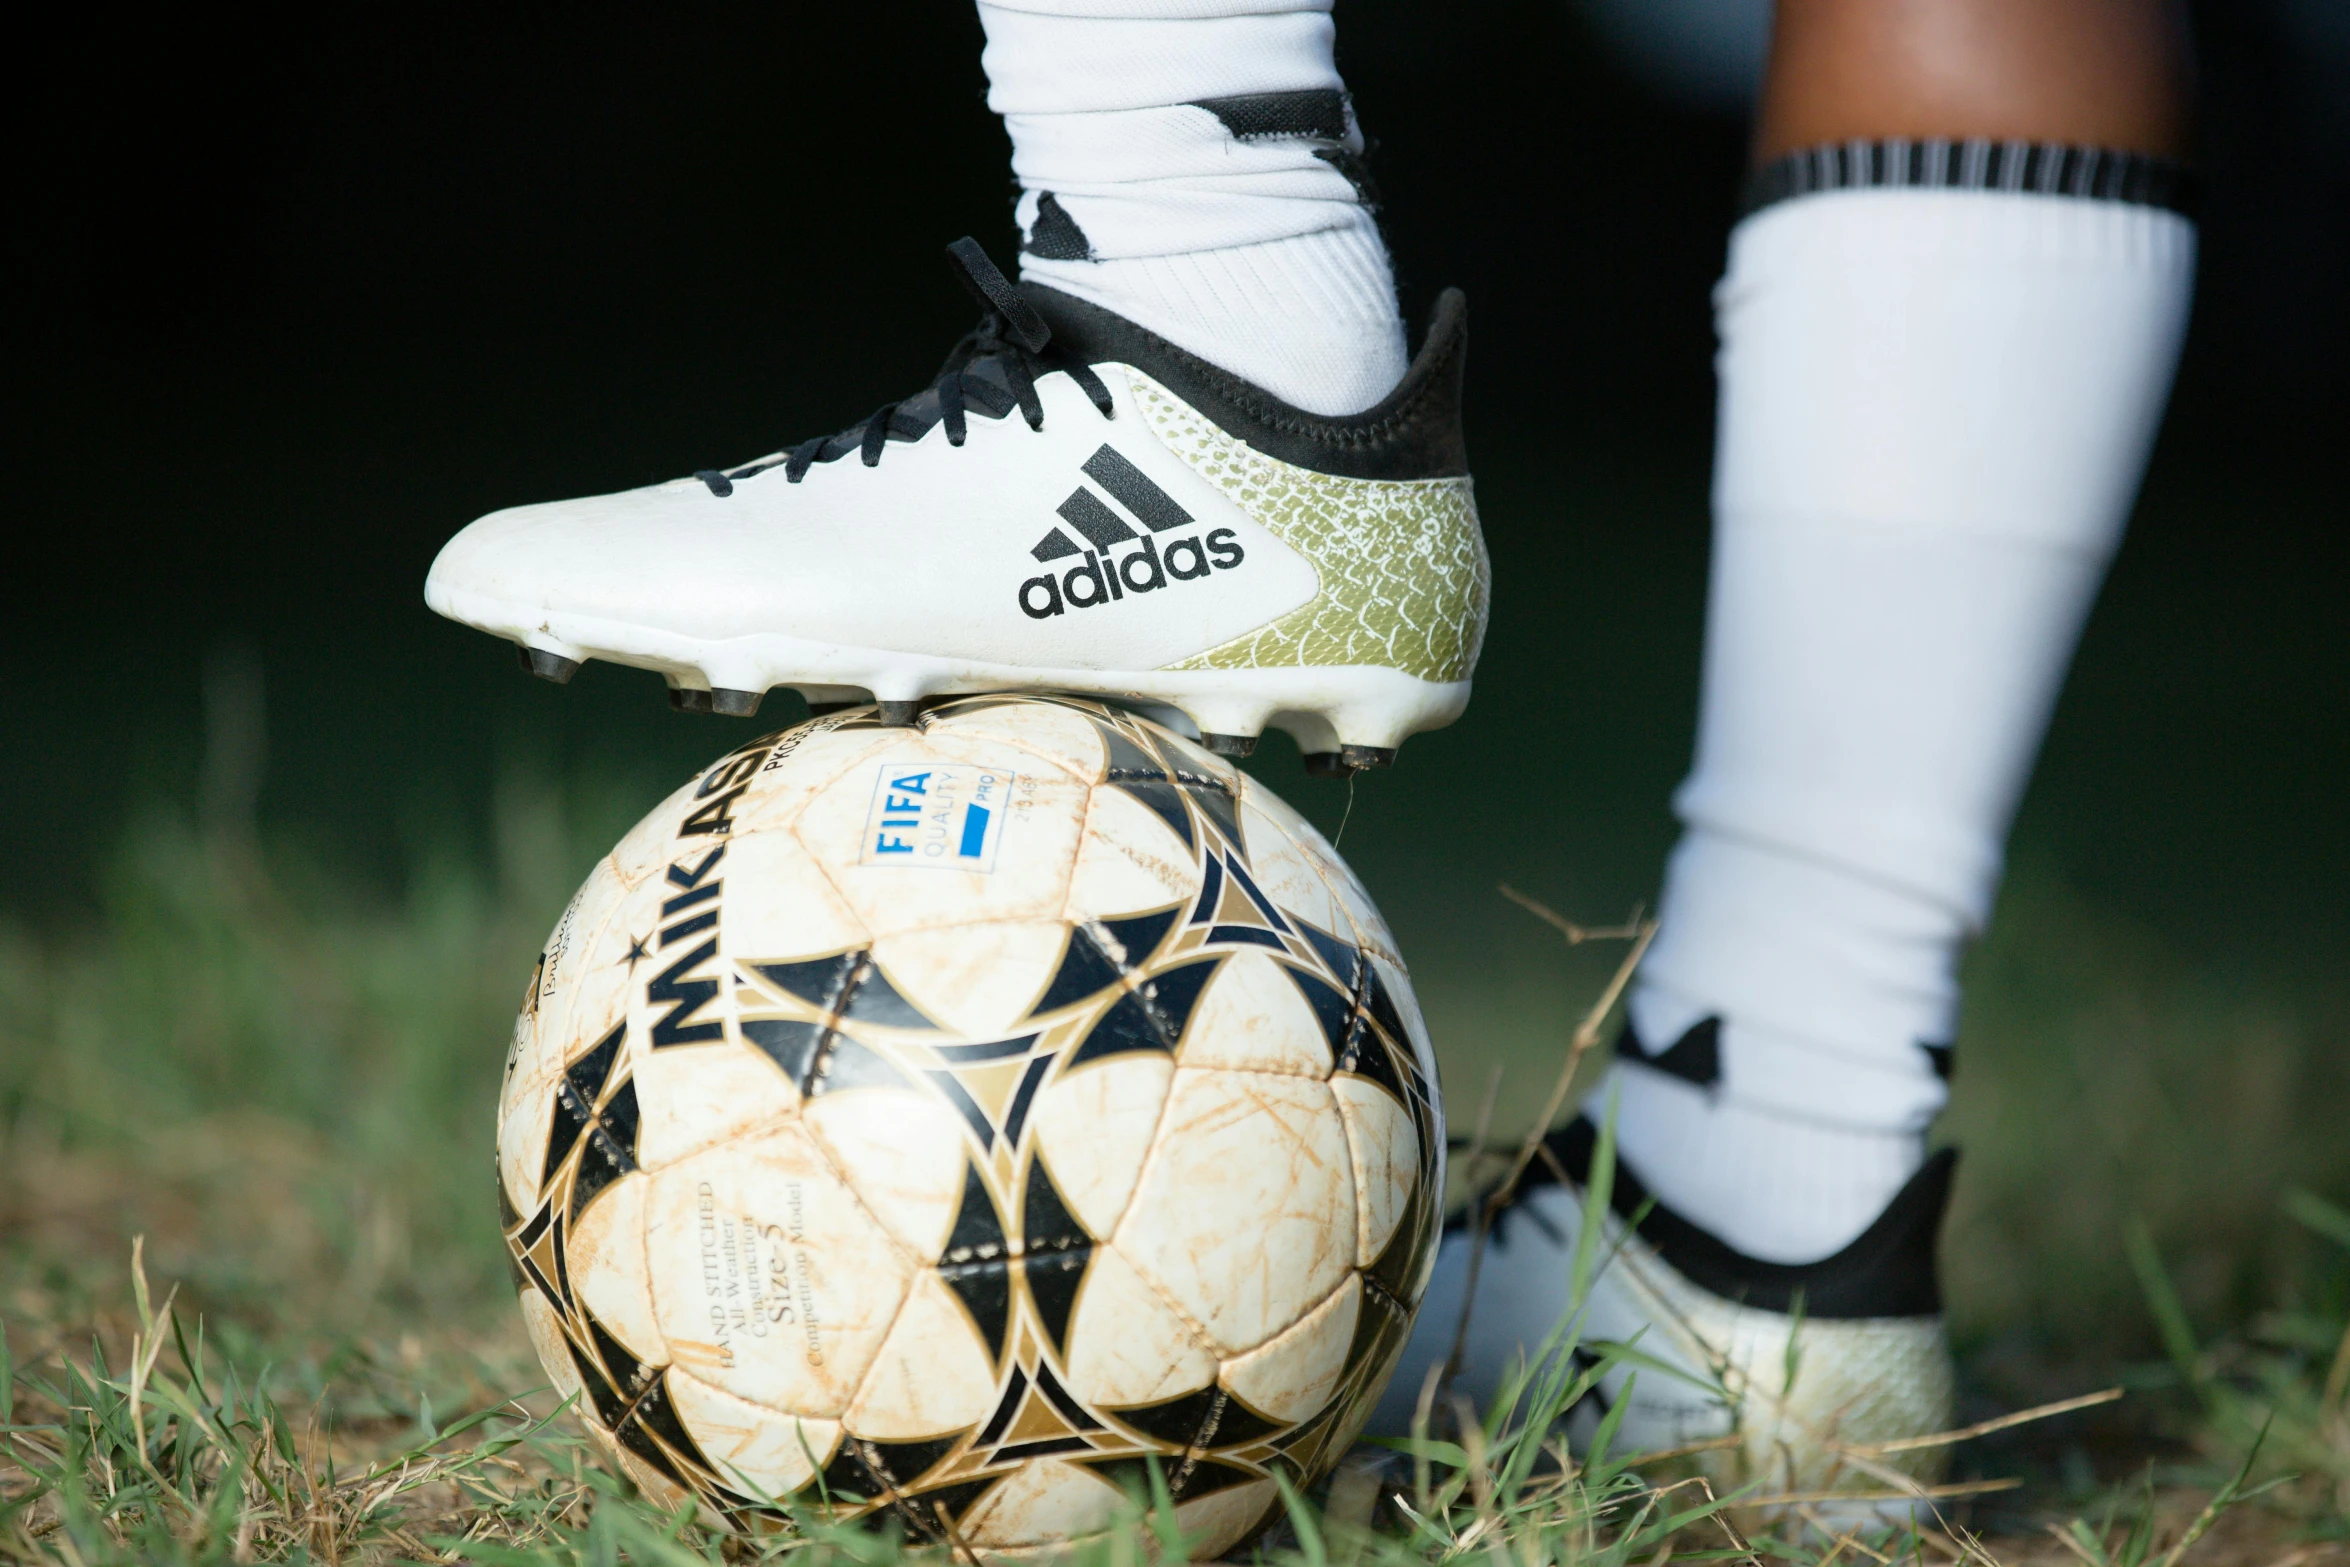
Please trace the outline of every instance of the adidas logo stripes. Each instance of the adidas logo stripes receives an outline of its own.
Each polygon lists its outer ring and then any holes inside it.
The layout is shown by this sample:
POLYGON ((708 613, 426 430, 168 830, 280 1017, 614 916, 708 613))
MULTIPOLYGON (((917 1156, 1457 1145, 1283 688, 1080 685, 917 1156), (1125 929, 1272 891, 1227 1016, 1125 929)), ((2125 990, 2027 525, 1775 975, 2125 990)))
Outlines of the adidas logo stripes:
POLYGON ((1019 607, 1033 620, 1123 599, 1129 593, 1145 593, 1240 566, 1246 556, 1231 528, 1169 540, 1162 550, 1156 536, 1196 525, 1191 514, 1113 447, 1104 443, 1082 466, 1081 471, 1150 531, 1141 533, 1082 482, 1056 509, 1065 524, 1092 546, 1081 545, 1062 527, 1054 526, 1029 552, 1041 564, 1082 556, 1082 564, 1025 579, 1018 591, 1019 607), (1120 558, 1112 557, 1113 546, 1138 542, 1140 547, 1120 558))

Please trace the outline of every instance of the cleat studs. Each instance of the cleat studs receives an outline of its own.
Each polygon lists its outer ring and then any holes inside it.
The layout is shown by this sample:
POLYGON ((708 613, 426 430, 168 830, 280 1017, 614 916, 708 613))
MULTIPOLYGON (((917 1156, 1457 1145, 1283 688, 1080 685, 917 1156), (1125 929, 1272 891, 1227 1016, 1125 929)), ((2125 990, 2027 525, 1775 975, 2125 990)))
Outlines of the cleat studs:
POLYGON ((749 717, 755 715, 762 701, 764 692, 714 687, 708 694, 710 710, 721 715, 733 717, 749 717))
POLYGON ((675 711, 706 713, 713 711, 713 694, 709 689, 678 686, 671 686, 667 692, 669 706, 675 711))
POLYGON ((1350 778, 1359 772, 1393 765, 1397 754, 1396 748, 1346 744, 1336 751, 1320 751, 1304 753, 1303 760, 1307 775, 1318 778, 1350 778))
POLYGON ((1251 755, 1258 745, 1259 736, 1226 734, 1203 731, 1200 737, 1202 745, 1212 754, 1225 757, 1243 758, 1251 755))
POLYGON ((924 704, 921 699, 899 701, 883 700, 877 703, 879 725, 886 727, 915 727, 924 704))
POLYGON ((517 644, 519 662, 525 671, 541 679, 560 685, 568 684, 581 666, 581 662, 544 650, 517 644))

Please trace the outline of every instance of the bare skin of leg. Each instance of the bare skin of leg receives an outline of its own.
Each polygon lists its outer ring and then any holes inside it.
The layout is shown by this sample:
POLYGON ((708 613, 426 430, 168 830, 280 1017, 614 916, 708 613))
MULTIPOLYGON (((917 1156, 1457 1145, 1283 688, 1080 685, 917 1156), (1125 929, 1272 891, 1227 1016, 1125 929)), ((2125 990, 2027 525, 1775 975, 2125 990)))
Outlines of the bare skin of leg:
POLYGON ((2175 0, 1779 0, 1754 153, 1757 164, 1825 143, 1894 137, 2047 141, 2173 156, 2186 150, 2192 78, 2184 21, 2175 0))

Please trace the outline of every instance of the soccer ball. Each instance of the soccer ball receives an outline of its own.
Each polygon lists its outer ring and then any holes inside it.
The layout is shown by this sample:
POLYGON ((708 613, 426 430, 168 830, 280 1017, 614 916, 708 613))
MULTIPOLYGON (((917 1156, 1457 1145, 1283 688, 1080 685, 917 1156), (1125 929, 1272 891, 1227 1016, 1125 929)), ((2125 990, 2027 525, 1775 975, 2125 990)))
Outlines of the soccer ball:
POLYGON ((909 1535, 1003 1560, 1049 1553, 1112 1527, 1155 1455, 1196 1555, 1230 1550, 1279 1505, 1276 1472, 1310 1483, 1357 1435, 1406 1339, 1438 1242, 1444 1139, 1428 1037, 1391 937, 1357 881, 1313 828, 1258 783, 1163 727, 1088 701, 979 697, 931 708, 914 728, 880 726, 870 708, 823 717, 731 752, 659 807, 594 869, 557 925, 528 988, 501 1092, 498 1165, 502 1221, 532 1342, 598 1442, 646 1494, 745 1530, 774 1526, 784 1501, 839 1517, 898 1518, 909 1535))

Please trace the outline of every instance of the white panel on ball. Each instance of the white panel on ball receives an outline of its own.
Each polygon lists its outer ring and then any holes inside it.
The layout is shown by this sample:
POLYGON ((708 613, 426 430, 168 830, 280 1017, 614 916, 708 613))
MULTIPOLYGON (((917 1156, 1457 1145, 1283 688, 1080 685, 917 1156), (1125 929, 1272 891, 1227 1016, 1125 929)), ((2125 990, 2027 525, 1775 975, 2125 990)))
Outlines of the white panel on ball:
MULTIPOLYGON (((566 1024, 579 1015, 573 1001, 585 978, 601 978, 609 955, 595 950, 628 895, 628 885, 598 868, 580 887, 559 921, 544 951, 529 1008, 541 1018, 541 1035, 561 1040, 566 1024)), ((600 1009, 609 1016, 617 1016, 616 992, 605 998, 600 1009)), ((596 1019, 588 1018, 576 1030, 583 1033, 594 1027, 596 1019)))
POLYGON ((763 835, 792 827, 813 798, 838 777, 899 741, 902 732, 870 728, 842 729, 821 721, 787 732, 762 760, 736 815, 736 836, 763 835))
POLYGON ((801 1099, 796 1088, 771 1059, 748 1044, 722 1038, 715 1042, 647 1051, 634 1072, 642 1118, 638 1160, 649 1169, 661 1169, 702 1150, 792 1117, 801 1099))
POLYGON ((1385 1248, 1404 1215, 1417 1182, 1422 1178, 1419 1143, 1409 1112, 1384 1088, 1363 1078, 1340 1075, 1330 1084, 1345 1123, 1358 1200, 1358 1264, 1368 1267, 1385 1248))
POLYGON ((1360 1311, 1362 1288, 1360 1276, 1350 1272, 1329 1298, 1316 1305, 1300 1322, 1261 1347, 1224 1363, 1221 1384, 1255 1410, 1283 1421, 1304 1421, 1325 1407, 1344 1373, 1360 1311))
POLYGON ((723 760, 665 798, 621 840, 604 863, 623 884, 633 889, 643 883, 647 877, 658 876, 673 859, 681 842, 680 828, 708 802, 699 792, 705 779, 725 765, 723 760))
POLYGON ((1432 1043, 1416 996, 1400 965, 1388 958, 1374 957, 1373 966, 1393 999, 1405 1026, 1409 1045, 1424 1077, 1432 1084, 1438 1079, 1432 1043))
POLYGON ((1057 919, 1029 921, 993 921, 972 927, 948 926, 890 935, 874 942, 873 953, 900 991, 922 1011, 954 1035, 979 1040, 1002 1038, 1020 1032, 1019 1024, 1051 978, 1067 938, 1067 926, 1057 919))
POLYGON ((851 768, 815 795, 794 829, 802 844, 828 870, 853 909, 875 935, 1003 919, 1032 920, 1059 916, 1082 826, 1086 787, 1058 768, 1045 768, 1004 745, 911 736, 851 768), (974 835, 974 811, 985 812, 974 835))
POLYGON ((1101 1532, 1116 1522, 1125 1500, 1112 1484, 1090 1470, 1051 1457, 1032 1462, 1000 1483, 965 1522, 961 1532, 969 1545, 982 1548, 1076 1539, 1101 1532))
POLYGON ((536 1075, 515 1095, 512 1108, 504 1114, 498 1132, 497 1156, 500 1178, 512 1204, 524 1214, 539 1206, 539 1189, 555 1104, 553 1085, 560 1072, 549 1070, 536 1075))
POLYGON ((634 930, 651 935, 657 927, 658 883, 641 884, 615 903, 599 927, 583 941, 584 960, 573 978, 541 1007, 542 1034, 570 1041, 568 1050, 557 1052, 571 1058, 627 1018, 637 986, 632 983, 631 951, 636 945, 634 930))
POLYGON ((649 1178, 635 1173, 604 1188, 571 1223, 568 1236, 568 1272, 581 1303, 641 1361, 658 1365, 669 1360, 667 1345, 654 1316, 646 1256, 643 1206, 649 1178))
POLYGON ((724 878, 722 951, 738 963, 754 964, 763 958, 787 959, 863 946, 870 940, 866 930, 834 888, 829 874, 786 831, 733 836, 728 843, 725 860, 713 869, 724 878))
POLYGON ((1290 825, 1304 826, 1303 821, 1267 790, 1251 781, 1243 787, 1241 817, 1251 870, 1260 887, 1285 910, 1323 931, 1344 933, 1346 927, 1336 899, 1315 860, 1291 836, 1290 825))
POLYGON ((984 1341, 960 1301, 933 1272, 919 1274, 906 1303, 846 1415, 845 1424, 857 1437, 882 1441, 907 1441, 958 1432, 984 1421, 997 1401, 997 1378, 984 1341))
POLYGON ((1041 1092, 1030 1118, 1038 1145, 1064 1198, 1093 1236, 1112 1234, 1130 1201, 1161 1118, 1174 1068, 1165 1055, 1131 1052, 1066 1070, 1041 1092))
POLYGON ((1139 1191, 1115 1234, 1119 1249, 1209 1332, 1219 1351, 1230 1354, 1256 1347, 1295 1322, 1353 1266, 1355 1199, 1346 1137, 1330 1089, 1322 1083, 1278 1076, 1183 1069, 1176 1072, 1160 1136, 1145 1169, 1139 1191))
POLYGON ((1325 1079, 1334 1066, 1326 1036, 1303 992, 1285 966, 1258 951, 1244 951, 1223 962, 1191 1018, 1177 1057, 1183 1067, 1211 1067, 1325 1079))
POLYGON ((1175 1521, 1186 1537, 1194 1561, 1212 1561, 1242 1542, 1260 1523, 1279 1498, 1276 1484, 1269 1479, 1226 1488, 1177 1505, 1175 1521))
POLYGON ((560 1313, 534 1287, 521 1290, 520 1302, 527 1333, 558 1398, 570 1399, 582 1392, 577 1369, 564 1337, 560 1313))
POLYGON ((1068 1333, 1066 1360, 1070 1390, 1091 1406, 1116 1409, 1155 1404, 1209 1387, 1216 1379, 1219 1365, 1205 1340, 1158 1290, 1112 1247, 1098 1249, 1079 1296, 1068 1333))
POLYGON ((1074 921, 1115 917, 1185 901, 1198 893, 1199 879, 1195 855, 1160 816, 1121 790, 1095 790, 1084 837, 1069 886, 1066 917, 1074 921))
POLYGON ((853 1193, 917 1264, 930 1262, 940 1256, 961 1199, 967 1160, 964 1120, 934 1095, 907 1082, 905 1088, 866 1088, 823 1094, 806 1104, 803 1120, 853 1193))
POLYGON ((736 1396, 783 1411, 831 1418, 844 1412, 910 1288, 915 1268, 843 1182, 805 1131, 789 1124, 721 1145, 655 1174, 647 1203, 647 1244, 656 1314, 678 1366, 736 1396))
POLYGON ((719 1479, 736 1491, 757 1499, 780 1500, 800 1491, 836 1449, 842 1432, 838 1422, 803 1416, 790 1416, 743 1400, 684 1373, 671 1372, 666 1387, 680 1419, 715 1468, 719 1479))
POLYGON ((972 736, 1005 743, 1060 767, 1088 786, 1101 780, 1108 760, 1099 728, 1084 712, 1056 704, 997 702, 947 714, 931 723, 928 733, 940 736, 972 736))

